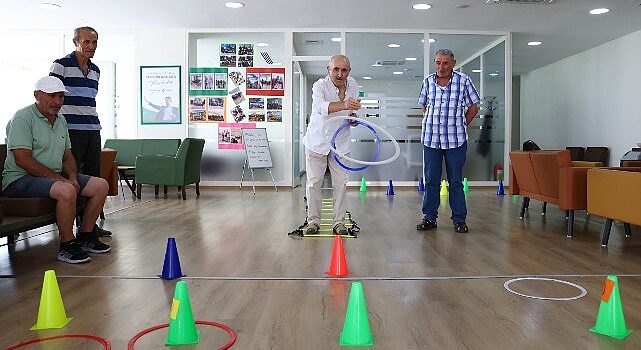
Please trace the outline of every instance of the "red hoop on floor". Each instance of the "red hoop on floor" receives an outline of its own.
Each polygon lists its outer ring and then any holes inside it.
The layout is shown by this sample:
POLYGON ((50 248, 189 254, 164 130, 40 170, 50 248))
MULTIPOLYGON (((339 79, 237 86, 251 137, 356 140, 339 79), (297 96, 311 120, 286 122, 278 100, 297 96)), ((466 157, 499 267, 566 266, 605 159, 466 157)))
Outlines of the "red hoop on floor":
POLYGON ((111 350, 111 346, 109 342, 105 339, 101 337, 91 335, 79 334, 70 334, 66 335, 62 335, 32 340, 20 343, 12 346, 5 350, 13 350, 21 348, 32 344, 37 343, 43 342, 56 339, 67 338, 86 339, 94 341, 99 343, 103 345, 105 350, 111 350))
MULTIPOLYGON (((222 329, 226 331, 230 336, 229 341, 224 345, 217 350, 226 350, 230 348, 236 341, 237 337, 236 333, 227 325, 215 322, 207 321, 195 321, 195 324, 200 325, 205 325, 214 327, 222 329)), ((160 325, 153 326, 143 330, 130 339, 128 343, 128 350, 135 350, 134 347, 135 343, 142 337, 147 334, 163 328, 168 328, 169 324, 165 323, 160 325)))

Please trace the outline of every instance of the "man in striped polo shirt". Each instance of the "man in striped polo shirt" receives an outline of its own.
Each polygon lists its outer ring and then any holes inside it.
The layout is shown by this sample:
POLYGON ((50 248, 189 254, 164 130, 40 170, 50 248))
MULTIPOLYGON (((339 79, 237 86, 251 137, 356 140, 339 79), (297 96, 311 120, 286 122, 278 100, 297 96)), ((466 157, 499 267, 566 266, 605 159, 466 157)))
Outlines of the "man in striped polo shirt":
POLYGON ((452 221, 456 232, 463 233, 468 232, 468 227, 465 221, 467 212, 462 182, 462 172, 466 157, 467 143, 468 136, 467 127, 472 121, 478 111, 479 95, 470 78, 464 74, 454 71, 456 61, 451 50, 447 49, 442 49, 437 51, 434 59, 436 72, 431 74, 424 80, 418 102, 422 107, 424 115, 422 123, 422 136, 424 168, 424 174, 426 189, 423 199, 422 207, 423 219, 417 226, 417 230, 429 230, 437 227, 436 221, 440 202, 439 195, 439 184, 441 180, 443 158, 445 159, 446 169, 449 186, 449 201, 452 212, 452 221))
MULTIPOLYGON (((100 176, 101 139, 100 134, 101 127, 96 108, 96 98, 100 73, 99 68, 91 62, 97 48, 98 34, 96 30, 91 27, 79 27, 74 30, 73 41, 77 49, 65 57, 55 60, 50 71, 50 75, 59 78, 65 86, 66 90, 64 101, 61 111, 67 121, 72 151, 79 172, 83 174, 98 177, 100 176)), ((98 236, 110 236, 110 232, 97 226, 98 236)))

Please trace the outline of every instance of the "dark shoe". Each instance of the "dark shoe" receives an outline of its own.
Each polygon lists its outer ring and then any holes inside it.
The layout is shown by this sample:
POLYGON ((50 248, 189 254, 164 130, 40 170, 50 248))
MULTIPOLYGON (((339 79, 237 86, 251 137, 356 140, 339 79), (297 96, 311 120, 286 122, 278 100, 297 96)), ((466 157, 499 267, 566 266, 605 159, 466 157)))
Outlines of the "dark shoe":
POLYGON ((94 228, 94 232, 95 231, 97 236, 100 237, 108 237, 112 236, 112 232, 108 230, 102 228, 96 225, 94 228))
POLYGON ((345 225, 343 223, 339 223, 335 225, 333 229, 333 233, 336 235, 347 235, 349 234, 347 229, 345 225))
POLYGON ((423 219, 420 224, 417 225, 417 230, 421 231, 425 230, 429 230, 433 229, 437 227, 437 223, 434 221, 423 219))
POLYGON ((61 246, 57 256, 57 260, 68 263, 73 264, 88 262, 92 259, 82 248, 77 242, 71 242, 70 244, 66 244, 64 248, 61 244, 61 246))
POLYGON ((461 222, 454 224, 454 228, 457 233, 468 233, 469 230, 468 227, 465 222, 461 222))
POLYGON ((76 239, 77 242, 80 246, 85 252, 98 253, 106 253, 112 250, 110 246, 101 242, 95 234, 94 232, 90 233, 79 233, 76 239))
POLYGON ((307 235, 314 235, 319 233, 320 227, 317 223, 313 222, 309 223, 304 227, 304 233, 307 235))

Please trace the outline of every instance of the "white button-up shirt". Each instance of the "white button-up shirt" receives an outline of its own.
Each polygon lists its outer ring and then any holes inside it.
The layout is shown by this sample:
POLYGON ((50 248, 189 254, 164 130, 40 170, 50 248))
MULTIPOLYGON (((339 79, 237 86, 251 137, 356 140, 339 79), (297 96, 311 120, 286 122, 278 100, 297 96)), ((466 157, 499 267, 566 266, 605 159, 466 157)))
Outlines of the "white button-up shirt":
MULTIPOLYGON (((330 151, 329 145, 335 131, 347 121, 342 119, 333 122, 325 127, 325 133, 323 133, 323 127, 327 120, 336 116, 348 116, 354 111, 348 110, 328 113, 328 109, 330 102, 341 102, 338 93, 338 89, 332 82, 330 77, 327 76, 314 83, 312 90, 312 110, 306 134, 302 140, 307 149, 320 154, 327 155, 330 151)), ((342 129, 337 136, 336 141, 336 149, 342 154, 348 153, 350 149, 351 132, 349 127, 342 129)), ((348 77, 346 81, 347 86, 345 96, 345 100, 351 98, 358 99, 358 86, 354 78, 348 77)))

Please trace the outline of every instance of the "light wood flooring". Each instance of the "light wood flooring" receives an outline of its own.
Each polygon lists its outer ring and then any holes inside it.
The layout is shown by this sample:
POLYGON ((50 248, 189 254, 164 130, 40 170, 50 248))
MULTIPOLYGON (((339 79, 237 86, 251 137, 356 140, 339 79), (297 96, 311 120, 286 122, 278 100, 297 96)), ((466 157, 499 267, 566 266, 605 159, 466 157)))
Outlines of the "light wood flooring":
MULTIPOLYGON (((94 255, 91 263, 73 266, 55 261, 58 244, 53 228, 30 231, 22 235, 14 248, 0 238, 0 350, 22 341, 58 334, 85 333, 107 338, 114 349, 126 349, 129 339, 144 328, 167 322, 176 281, 162 281, 155 276, 161 272, 167 237, 175 236, 195 318, 228 324, 239 334, 233 349, 325 350, 341 348, 338 344, 352 280, 362 281, 376 349, 641 349, 641 228, 632 226, 632 238, 624 238, 622 224, 614 224, 608 249, 599 246, 604 219, 578 212, 576 216, 574 239, 566 239, 564 213, 550 204, 546 217, 540 215, 540 203, 533 200, 526 220, 518 220, 520 198, 509 196, 497 197, 494 189, 473 189, 467 196, 469 234, 456 234, 449 219, 449 206, 443 202, 437 230, 421 232, 414 229, 420 218, 420 192, 396 187, 396 196, 386 197, 384 188, 370 188, 366 195, 350 188, 347 203, 361 229, 360 238, 344 240, 350 275, 346 280, 325 278, 333 243, 332 239, 293 239, 286 235, 304 220, 304 189, 264 188, 253 195, 250 188, 203 188, 198 199, 191 187, 184 202, 174 188, 167 199, 154 197, 152 188, 144 188, 142 200, 133 200, 130 193, 109 199, 106 207, 107 217, 103 225, 114 232, 113 238, 104 239, 114 248, 110 254, 94 255), (588 332, 595 321, 605 274, 618 274, 628 328, 636 331, 622 342, 588 332), (511 294, 502 287, 508 279, 525 276, 544 276, 576 283, 589 291, 586 297, 571 301, 550 301, 530 299, 511 294), (44 270, 55 269, 68 316, 75 317, 65 329, 34 332, 29 330, 36 320, 44 270)), ((528 281, 512 283, 512 288, 524 294, 554 297, 571 297, 580 293, 576 288, 553 282, 528 281)), ((179 349, 213 349, 225 344, 227 334, 215 328, 201 327, 201 344, 179 349)), ((102 349, 99 345, 77 340, 62 340, 30 346, 25 349, 102 349)), ((166 330, 144 336, 135 349, 163 349, 166 330)))

